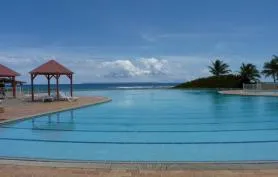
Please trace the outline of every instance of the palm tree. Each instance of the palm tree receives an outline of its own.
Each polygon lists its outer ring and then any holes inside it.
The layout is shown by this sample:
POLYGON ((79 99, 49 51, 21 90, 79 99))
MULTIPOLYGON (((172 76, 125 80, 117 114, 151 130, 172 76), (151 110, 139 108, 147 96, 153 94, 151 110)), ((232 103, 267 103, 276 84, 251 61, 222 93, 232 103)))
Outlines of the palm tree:
POLYGON ((274 55, 273 56, 270 62, 265 62, 263 68, 264 68, 262 72, 263 75, 265 75, 265 77, 272 77, 275 83, 278 78, 278 56, 274 55))
POLYGON ((213 74, 214 76, 218 76, 222 75, 227 74, 232 71, 228 69, 229 67, 229 65, 220 60, 216 59, 218 60, 213 61, 211 66, 208 66, 209 70, 209 72, 213 74))
POLYGON ((251 81, 256 82, 260 77, 260 73, 258 69, 257 70, 256 66, 250 63, 246 64, 242 63, 241 67, 240 68, 239 74, 241 77, 243 83, 250 83, 251 81))

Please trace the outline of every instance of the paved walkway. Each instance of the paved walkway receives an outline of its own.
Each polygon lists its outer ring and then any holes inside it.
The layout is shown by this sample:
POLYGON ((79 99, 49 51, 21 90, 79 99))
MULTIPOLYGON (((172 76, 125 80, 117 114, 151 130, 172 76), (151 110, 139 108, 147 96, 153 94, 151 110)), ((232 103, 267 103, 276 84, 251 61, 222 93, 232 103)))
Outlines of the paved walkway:
POLYGON ((0 165, 0 171, 1 177, 90 177, 88 176, 97 177, 277 177, 278 169, 268 170, 143 170, 133 169, 129 170, 119 169, 93 169, 71 168, 64 168, 46 167, 26 166, 4 165, 0 165))

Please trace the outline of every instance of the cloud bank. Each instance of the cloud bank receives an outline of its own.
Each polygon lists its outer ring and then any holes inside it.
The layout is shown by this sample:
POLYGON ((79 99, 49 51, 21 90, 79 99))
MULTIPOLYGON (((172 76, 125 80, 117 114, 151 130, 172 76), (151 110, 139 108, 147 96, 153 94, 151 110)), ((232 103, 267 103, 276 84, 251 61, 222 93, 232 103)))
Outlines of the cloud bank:
MULTIPOLYGON (((53 52, 38 50, 34 50, 11 52, 7 51, 3 52, 0 51, 0 63, 5 65, 17 71, 22 75, 19 79, 30 83, 30 77, 28 72, 50 59, 54 59, 69 68, 75 73, 74 78, 74 83, 85 83, 108 82, 181 82, 194 79, 196 78, 210 75, 207 67, 210 63, 211 59, 220 58, 224 57, 210 56, 170 56, 148 57, 133 57, 133 58, 122 56, 117 57, 101 56, 94 56, 90 54, 74 52, 53 52)), ((230 65, 232 70, 239 67, 239 61, 243 61, 246 59, 238 58, 234 60, 226 59, 224 60, 230 65)), ((45 83, 45 78, 43 77, 36 78, 36 83, 45 83)), ((66 77, 62 78, 61 83, 69 83, 66 77)), ((257 62, 253 61, 251 62, 255 63, 257 62)))
MULTIPOLYGON (((201 76, 207 74, 205 70, 207 59, 203 58, 183 56, 165 56, 144 58, 136 57, 133 58, 121 57, 114 58, 110 57, 100 57, 88 55, 57 53, 52 56, 44 54, 41 51, 37 53, 32 52, 32 54, 21 53, 13 54, 0 52, 0 63, 5 65, 21 73, 20 80, 30 82, 29 76, 28 72, 50 59, 55 59, 75 72, 75 76, 74 77, 75 83, 113 82, 180 82, 201 76)), ((43 77, 37 79, 36 83, 46 83, 43 77)), ((65 78, 60 81, 65 84, 69 81, 65 78)))
MULTIPOLYGON (((172 80, 168 78, 173 76, 172 69, 172 63, 165 59, 151 58, 135 58, 133 59, 91 59, 83 61, 77 61, 69 65, 75 65, 75 69, 78 71, 78 75, 82 76, 84 78, 88 78, 88 75, 92 76, 93 80, 100 82, 133 82, 168 82, 172 80)), ((84 82, 90 82, 90 79, 84 79, 84 82)))
POLYGON ((169 74, 168 68, 169 66, 168 61, 154 58, 141 58, 143 59, 133 60, 119 60, 102 62, 99 66, 99 68, 106 70, 107 72, 104 76, 104 77, 111 78, 125 78, 140 77, 144 76, 146 77, 161 76, 169 74))

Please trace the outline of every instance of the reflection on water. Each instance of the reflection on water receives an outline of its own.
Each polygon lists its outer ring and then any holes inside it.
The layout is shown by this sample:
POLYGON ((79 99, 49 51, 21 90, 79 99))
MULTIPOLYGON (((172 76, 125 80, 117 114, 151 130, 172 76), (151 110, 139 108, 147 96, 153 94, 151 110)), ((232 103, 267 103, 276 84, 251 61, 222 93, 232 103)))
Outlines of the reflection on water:
POLYGON ((220 95, 216 92, 213 93, 205 95, 207 96, 210 107, 209 111, 210 110, 212 114, 215 119, 220 119, 225 118, 227 113, 229 109, 229 106, 228 106, 232 98, 230 96, 226 96, 220 95))
MULTIPOLYGON (((61 114, 62 113, 48 114, 47 117, 48 121, 44 122, 35 121, 38 119, 34 118, 32 120, 32 130, 70 130, 75 130, 75 125, 76 127, 74 120, 74 110, 70 110, 72 111, 69 111, 69 118, 71 118, 67 121, 65 121, 63 120, 61 124, 61 114)), ((62 119, 68 117, 68 116, 64 117, 62 119)))
POLYGON ((272 112, 277 115, 277 113, 273 111, 278 109, 278 104, 276 96, 275 98, 269 98, 268 101, 265 101, 263 106, 262 107, 264 111, 272 112))

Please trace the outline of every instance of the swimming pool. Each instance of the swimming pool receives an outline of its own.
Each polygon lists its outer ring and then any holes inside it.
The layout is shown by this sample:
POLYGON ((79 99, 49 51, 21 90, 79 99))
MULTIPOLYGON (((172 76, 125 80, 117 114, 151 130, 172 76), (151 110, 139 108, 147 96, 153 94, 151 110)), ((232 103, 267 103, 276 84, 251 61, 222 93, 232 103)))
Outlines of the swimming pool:
POLYGON ((94 91, 78 92, 77 95, 98 95, 110 97, 113 101, 105 104, 41 116, 9 124, 2 125, 0 129, 0 158, 21 158, 55 160, 94 161, 171 161, 209 162, 220 161, 265 161, 278 160, 278 99, 274 97, 249 97, 222 95, 218 94, 214 91, 206 90, 111 90, 107 91, 94 91))

